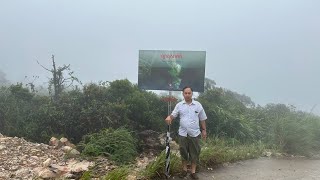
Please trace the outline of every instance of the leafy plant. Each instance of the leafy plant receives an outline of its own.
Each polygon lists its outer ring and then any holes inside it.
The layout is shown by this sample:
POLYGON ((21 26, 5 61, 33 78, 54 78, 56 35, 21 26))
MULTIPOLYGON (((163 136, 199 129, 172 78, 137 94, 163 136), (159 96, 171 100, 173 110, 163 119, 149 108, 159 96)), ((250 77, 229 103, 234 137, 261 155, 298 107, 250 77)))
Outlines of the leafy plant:
MULTIPOLYGON (((160 155, 152 162, 146 167, 145 171, 142 172, 142 176, 149 179, 160 178, 165 178, 165 170, 166 156, 165 151, 162 151, 160 155)), ((181 171, 181 158, 176 155, 178 154, 175 154, 171 153, 170 158, 170 174, 176 174, 181 171)))
POLYGON ((130 168, 129 168, 125 166, 118 168, 111 171, 104 177, 104 180, 125 180, 127 177, 130 171, 130 168))
POLYGON ((110 157, 111 159, 119 164, 126 164, 133 161, 137 153, 137 148, 136 144, 137 140, 133 137, 132 133, 127 130, 123 128, 113 130, 115 129, 104 129, 97 133, 90 134, 83 137, 83 140, 79 143, 78 147, 82 149, 82 154, 88 156, 98 156, 102 155, 110 157))

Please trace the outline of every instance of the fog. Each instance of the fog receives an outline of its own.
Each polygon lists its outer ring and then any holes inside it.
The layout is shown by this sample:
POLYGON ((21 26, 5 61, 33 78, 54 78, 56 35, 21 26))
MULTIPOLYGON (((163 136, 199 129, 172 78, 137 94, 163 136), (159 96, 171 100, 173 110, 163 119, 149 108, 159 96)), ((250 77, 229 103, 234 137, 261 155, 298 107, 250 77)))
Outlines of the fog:
POLYGON ((319 115, 320 87, 319 76, 320 58, 320 25, 318 21, 320 17, 320 1, 310 0, 256 1, 252 0, 234 1, 162 1, 156 2, 144 0, 136 2, 130 1, 75 1, 0 1, 0 84, 8 81, 12 83, 19 82, 27 83, 31 81, 46 88, 50 74, 39 65, 37 60, 44 66, 50 68, 51 64, 51 55, 55 54, 57 65, 69 64, 77 77, 84 83, 128 78, 132 83, 137 83, 138 77, 138 53, 140 49, 163 50, 197 50, 206 51, 206 77, 215 80, 217 85, 248 96, 257 104, 264 105, 268 103, 281 103, 294 105, 299 109, 310 112, 313 107, 313 112, 319 115), (36 80, 33 76, 39 76, 36 80))

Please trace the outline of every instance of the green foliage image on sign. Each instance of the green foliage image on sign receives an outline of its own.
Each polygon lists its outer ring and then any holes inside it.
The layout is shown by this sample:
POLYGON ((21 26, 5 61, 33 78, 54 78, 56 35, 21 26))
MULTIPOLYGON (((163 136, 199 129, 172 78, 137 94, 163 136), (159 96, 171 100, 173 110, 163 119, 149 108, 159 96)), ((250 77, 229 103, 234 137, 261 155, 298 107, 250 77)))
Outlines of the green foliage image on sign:
POLYGON ((139 50, 139 67, 138 84, 139 88, 149 90, 167 90, 180 91, 183 87, 187 86, 191 86, 195 92, 204 92, 205 61, 206 57, 206 51, 176 51, 154 50, 139 50))

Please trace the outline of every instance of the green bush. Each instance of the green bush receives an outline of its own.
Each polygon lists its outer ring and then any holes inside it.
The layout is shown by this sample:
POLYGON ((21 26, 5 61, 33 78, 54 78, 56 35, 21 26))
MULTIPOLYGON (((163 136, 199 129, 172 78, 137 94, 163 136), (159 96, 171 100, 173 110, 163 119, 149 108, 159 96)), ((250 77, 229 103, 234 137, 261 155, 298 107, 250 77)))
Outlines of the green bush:
MULTIPOLYGON (((147 165, 146 169, 142 172, 142 176, 145 178, 149 179, 160 178, 165 178, 165 173, 166 155, 165 151, 162 151, 160 155, 152 162, 148 165, 147 165)), ((179 157, 175 154, 171 153, 170 156, 170 174, 174 175, 181 171, 181 166, 182 168, 181 162, 181 158, 179 157)))
POLYGON ((238 145, 240 144, 234 145, 233 144, 227 141, 219 139, 207 139, 206 143, 202 145, 202 148, 200 156, 200 165, 206 167, 210 167, 218 165, 227 162, 231 162, 259 157, 262 153, 264 149, 264 145, 260 142, 252 144, 245 145, 238 145))
POLYGON ((100 132, 87 135, 84 136, 82 141, 79 143, 78 147, 82 150, 82 154, 88 156, 98 156, 102 155, 110 157, 111 159, 119 164, 128 164, 134 160, 137 153, 137 147, 136 145, 137 141, 135 137, 127 129, 121 128, 116 130, 112 129, 105 129, 100 131, 100 132))
POLYGON ((320 128, 318 120, 306 117, 307 118, 299 117, 299 114, 293 114, 284 118, 279 119, 274 125, 274 140, 281 150, 290 154, 297 154, 309 156, 313 152, 319 147, 314 146, 319 144, 319 141, 315 137, 316 131, 313 130, 320 128))
MULTIPOLYGON (((52 136, 67 137, 73 144, 81 141, 83 135, 98 132, 106 127, 115 129, 124 126, 131 131, 153 130, 159 132, 164 132, 166 127, 163 121, 166 115, 167 105, 157 94, 139 89, 138 86, 125 79, 112 82, 105 82, 98 84, 89 84, 81 88, 76 88, 62 91, 57 101, 53 101, 51 96, 41 94, 20 83, 0 88, 0 132, 5 135, 23 137, 31 141, 47 143, 52 136)), ((204 93, 197 98, 202 104, 208 117, 207 130, 208 135, 213 135, 220 138, 231 139, 233 144, 248 144, 261 141, 271 147, 278 148, 285 152, 292 154, 312 155, 312 153, 318 153, 320 149, 320 117, 309 113, 297 111, 294 106, 279 104, 268 104, 263 107, 254 105, 250 98, 225 89, 214 87, 214 81, 210 81, 204 93)), ((118 161, 123 157, 114 153, 115 144, 104 144, 105 139, 92 136, 100 140, 91 144, 87 139, 85 153, 95 156, 102 155, 111 156, 118 161)), ((178 130, 179 122, 177 119, 173 124, 172 129, 178 130)), ((127 152, 126 148, 118 148, 117 153, 123 153, 127 152)))
POLYGON ((129 174, 130 170, 128 167, 121 167, 119 168, 118 168, 109 172, 104 178, 106 180, 125 180, 129 174))
POLYGON ((90 174, 93 172, 89 171, 85 171, 82 175, 80 179, 81 180, 90 180, 92 175, 90 174))

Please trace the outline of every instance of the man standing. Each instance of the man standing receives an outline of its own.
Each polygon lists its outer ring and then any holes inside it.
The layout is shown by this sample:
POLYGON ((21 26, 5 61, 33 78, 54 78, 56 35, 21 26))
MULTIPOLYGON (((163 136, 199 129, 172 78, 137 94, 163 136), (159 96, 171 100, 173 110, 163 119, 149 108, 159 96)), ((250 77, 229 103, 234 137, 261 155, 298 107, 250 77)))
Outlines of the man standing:
POLYGON ((179 114, 180 118, 179 135, 179 142, 180 152, 182 159, 183 171, 179 177, 183 178, 187 176, 187 165, 188 161, 191 161, 191 179, 199 179, 196 173, 195 174, 196 168, 197 163, 198 165, 201 147, 200 146, 200 133, 202 137, 205 140, 207 135, 206 132, 206 125, 205 121, 207 117, 204 110, 202 106, 199 102, 192 99, 193 91, 191 87, 187 86, 182 89, 184 100, 178 103, 175 107, 173 111, 165 120, 167 124, 171 124, 172 120, 176 118, 179 114), (200 129, 200 124, 201 126, 201 132, 200 129))

